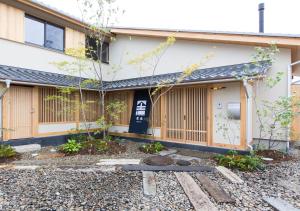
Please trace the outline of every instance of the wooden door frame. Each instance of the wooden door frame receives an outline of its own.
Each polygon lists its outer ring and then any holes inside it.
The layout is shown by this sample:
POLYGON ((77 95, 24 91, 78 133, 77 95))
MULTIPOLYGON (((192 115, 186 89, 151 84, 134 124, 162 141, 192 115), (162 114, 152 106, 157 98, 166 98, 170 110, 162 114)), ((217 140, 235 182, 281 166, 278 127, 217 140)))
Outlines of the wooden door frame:
MULTIPOLYGON (((207 88, 206 104, 207 106, 206 116, 207 132, 206 140, 205 144, 200 143, 196 145, 209 146, 210 146, 212 141, 211 136, 212 136, 211 127, 212 123, 211 112, 212 110, 211 105, 212 107, 211 99, 212 101, 211 93, 211 89, 212 85, 202 84, 197 84, 199 85, 194 85, 176 86, 169 90, 168 92, 161 96, 161 134, 160 138, 165 141, 169 141, 166 136, 167 130, 166 123, 167 121, 166 116, 167 118, 166 107, 166 94, 171 91, 175 88, 182 89, 184 89, 184 104, 183 102, 185 112, 184 116, 186 116, 186 98, 187 98, 186 93, 187 88, 207 88)), ((184 119, 184 130, 183 128, 184 133, 183 137, 184 137, 180 143, 187 144, 195 144, 188 141, 186 139, 186 117, 184 119)), ((162 92, 166 91, 169 88, 162 88, 162 92)), ((177 141, 172 141, 175 142, 179 142, 177 141)))
MULTIPOLYGON (((16 87, 30 88, 31 90, 31 103, 32 107, 31 116, 31 133, 30 137, 23 137, 25 138, 29 138, 34 137, 38 135, 38 106, 39 108, 38 101, 38 88, 37 86, 31 87, 33 86, 18 86, 16 87)), ((6 93, 3 98, 2 101, 2 122, 3 128, 9 129, 12 120, 10 118, 11 113, 11 109, 9 105, 11 98, 10 100, 11 94, 11 88, 15 87, 17 86, 12 86, 6 93)), ((3 134, 3 140, 7 141, 11 139, 11 134, 8 130, 4 130, 2 134, 3 134)))

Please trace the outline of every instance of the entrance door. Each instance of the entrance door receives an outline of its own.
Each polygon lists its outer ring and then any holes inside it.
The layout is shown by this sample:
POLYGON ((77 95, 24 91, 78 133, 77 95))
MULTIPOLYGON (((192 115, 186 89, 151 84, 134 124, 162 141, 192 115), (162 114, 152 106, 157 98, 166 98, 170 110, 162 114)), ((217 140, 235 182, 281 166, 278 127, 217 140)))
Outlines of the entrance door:
POLYGON ((184 143, 198 144, 203 145, 207 145, 207 88, 199 87, 187 87, 185 88, 174 88, 165 94, 165 109, 166 125, 164 134, 166 139, 184 143))
POLYGON ((9 90, 5 96, 4 111, 3 110, 4 118, 4 128, 6 128, 5 135, 5 139, 13 139, 28 138, 33 136, 32 123, 33 125, 33 105, 32 101, 33 97, 33 88, 29 87, 17 86, 12 86, 9 90))

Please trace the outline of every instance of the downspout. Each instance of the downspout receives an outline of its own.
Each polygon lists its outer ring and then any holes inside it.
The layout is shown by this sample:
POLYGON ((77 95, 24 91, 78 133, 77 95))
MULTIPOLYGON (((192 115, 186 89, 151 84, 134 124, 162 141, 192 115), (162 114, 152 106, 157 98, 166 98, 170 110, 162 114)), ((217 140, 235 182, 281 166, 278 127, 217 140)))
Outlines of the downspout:
POLYGON ((0 96, 0 100, 1 104, 0 105, 1 109, 0 107, 1 113, 1 120, 0 118, 1 124, 1 129, 0 131, 1 141, 3 141, 3 101, 2 103, 3 97, 10 87, 10 85, 12 81, 8 79, 5 80, 6 85, 6 89, 5 87, 4 90, 1 91, 0 96))
POLYGON ((247 145, 250 149, 252 152, 253 148, 250 143, 252 142, 252 112, 253 107, 252 103, 253 99, 252 87, 244 78, 243 83, 243 84, 246 94, 246 130, 246 141, 247 145))

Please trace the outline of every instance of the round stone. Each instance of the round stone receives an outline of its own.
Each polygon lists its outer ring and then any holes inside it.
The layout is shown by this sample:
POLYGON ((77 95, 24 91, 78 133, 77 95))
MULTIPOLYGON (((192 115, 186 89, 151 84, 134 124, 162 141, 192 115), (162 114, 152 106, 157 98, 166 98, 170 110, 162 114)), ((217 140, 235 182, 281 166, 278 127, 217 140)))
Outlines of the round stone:
POLYGON ((184 160, 177 160, 176 164, 180 166, 187 166, 191 165, 191 162, 184 160))
POLYGON ((144 159, 143 162, 148 165, 157 166, 165 166, 170 165, 174 163, 174 160, 171 158, 166 156, 162 156, 158 155, 159 156, 155 156, 149 157, 144 159))

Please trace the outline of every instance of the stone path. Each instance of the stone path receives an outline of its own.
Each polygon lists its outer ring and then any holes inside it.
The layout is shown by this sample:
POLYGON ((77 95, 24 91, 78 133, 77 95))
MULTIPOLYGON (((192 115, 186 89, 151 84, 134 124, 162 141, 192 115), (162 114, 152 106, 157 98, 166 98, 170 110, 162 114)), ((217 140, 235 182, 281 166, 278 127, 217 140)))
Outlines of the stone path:
POLYGON ((233 183, 242 184, 243 182, 243 180, 238 176, 230 170, 227 168, 223 166, 217 166, 216 168, 220 173, 224 175, 224 177, 225 177, 233 183))

